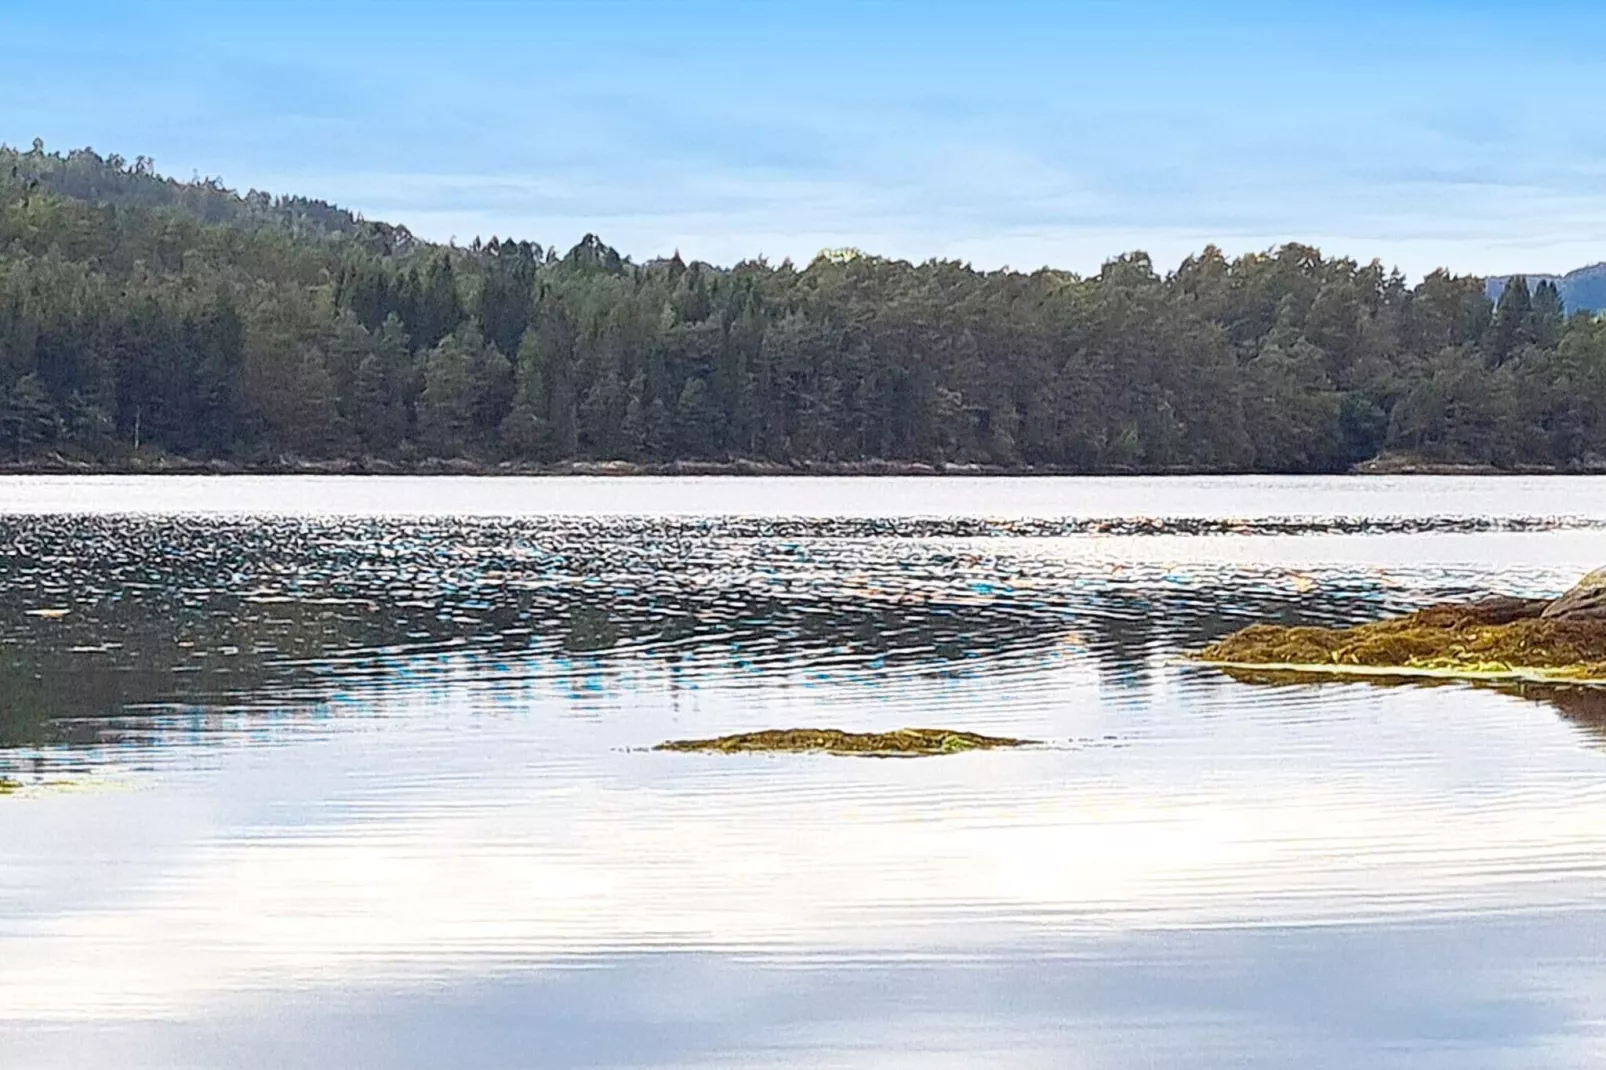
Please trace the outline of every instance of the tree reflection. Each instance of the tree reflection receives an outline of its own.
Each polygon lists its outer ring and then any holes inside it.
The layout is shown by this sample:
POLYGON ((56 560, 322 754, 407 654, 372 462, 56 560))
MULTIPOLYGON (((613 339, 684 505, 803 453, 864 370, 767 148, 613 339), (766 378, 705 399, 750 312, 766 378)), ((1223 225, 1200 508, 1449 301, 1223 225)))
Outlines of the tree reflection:
MULTIPOLYGON (((915 521, 908 537, 893 522, 756 524, 580 520, 207 520, 45 517, 0 520, 0 749, 156 745, 207 738, 208 726, 265 711, 322 717, 336 697, 439 683, 448 667, 492 666, 520 679, 569 678, 571 693, 619 688, 626 672, 648 666, 673 688, 695 680, 785 686, 801 674, 851 681, 884 680, 893 674, 968 677, 1045 663, 1068 652, 1114 688, 1142 693, 1167 662, 1253 620, 1335 624, 1378 613, 1377 599, 1325 597, 1251 583, 1229 570, 1199 572, 1182 583, 1160 571, 1010 556, 1015 539, 971 540, 958 550, 915 521)), ((1593 693, 1534 696, 1599 732, 1593 693)))

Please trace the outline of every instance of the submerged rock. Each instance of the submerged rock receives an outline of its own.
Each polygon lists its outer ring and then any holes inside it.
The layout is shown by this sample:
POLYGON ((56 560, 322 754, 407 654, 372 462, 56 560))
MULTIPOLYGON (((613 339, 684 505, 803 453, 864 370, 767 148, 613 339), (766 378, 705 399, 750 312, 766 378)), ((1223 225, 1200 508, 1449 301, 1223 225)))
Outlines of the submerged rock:
POLYGON ((800 729, 770 730, 694 740, 666 741, 653 749, 663 751, 700 752, 819 752, 842 755, 867 756, 924 756, 958 753, 966 751, 1025 746, 1036 741, 982 735, 963 731, 940 729, 906 728, 884 733, 854 733, 831 729, 800 729))

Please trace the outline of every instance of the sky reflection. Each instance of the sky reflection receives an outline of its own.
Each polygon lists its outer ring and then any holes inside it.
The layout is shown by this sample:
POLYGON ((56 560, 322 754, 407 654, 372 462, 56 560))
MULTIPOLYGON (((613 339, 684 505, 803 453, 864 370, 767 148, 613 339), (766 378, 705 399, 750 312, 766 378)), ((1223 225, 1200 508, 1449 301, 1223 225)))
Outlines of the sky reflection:
MULTIPOLYGON (((1577 1066, 1606 1041, 1598 1008, 1606 972, 1606 780, 1595 704, 1465 687, 1260 686, 1187 665, 1179 655, 1249 619, 1348 621, 1489 587, 1558 588, 1595 552, 1597 507, 1569 499, 1580 520, 1554 528, 1360 533, 1015 535, 719 528, 665 543, 662 526, 416 519, 378 551, 342 521, 259 522, 261 536, 172 517, 0 522, 3 685, 36 697, 38 715, 6 720, 0 772, 22 784, 0 802, 0 1063, 27 1067, 126 1066, 976 1066, 1577 1066), (1044 747, 907 761, 653 753, 662 738, 807 724, 874 730, 921 722, 1045 740, 1044 747), (28 616, 48 595, 73 608, 65 618, 28 616)), ((1265 516, 1301 511, 1275 490, 1265 516)), ((1378 517, 1407 514, 1407 500, 1384 497, 1378 517)))

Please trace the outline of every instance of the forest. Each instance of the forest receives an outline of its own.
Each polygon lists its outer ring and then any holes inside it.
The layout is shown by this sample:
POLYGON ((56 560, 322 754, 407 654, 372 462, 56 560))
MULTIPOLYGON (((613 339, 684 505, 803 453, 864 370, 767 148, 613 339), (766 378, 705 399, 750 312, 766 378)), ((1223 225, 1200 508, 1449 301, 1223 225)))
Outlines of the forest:
POLYGON ((805 265, 756 259, 724 268, 674 257, 637 263, 590 234, 566 251, 506 238, 443 246, 313 199, 231 191, 216 180, 163 177, 149 159, 49 151, 37 140, 30 149, 0 148, 0 461, 13 466, 150 467, 177 460, 266 470, 344 460, 372 470, 429 470, 430 465, 560 469, 575 462, 750 462, 806 469, 874 462, 1072 472, 1338 472, 1380 456, 1435 463, 1564 470, 1606 468, 1606 316, 1566 310, 1554 283, 1509 285, 1491 302, 1483 279, 1438 270, 1415 284, 1376 261, 1363 264, 1298 244, 1231 258, 1210 246, 1164 274, 1140 251, 1117 256, 1087 278, 1067 271, 979 271, 953 260, 914 264, 850 250, 825 251, 805 265))

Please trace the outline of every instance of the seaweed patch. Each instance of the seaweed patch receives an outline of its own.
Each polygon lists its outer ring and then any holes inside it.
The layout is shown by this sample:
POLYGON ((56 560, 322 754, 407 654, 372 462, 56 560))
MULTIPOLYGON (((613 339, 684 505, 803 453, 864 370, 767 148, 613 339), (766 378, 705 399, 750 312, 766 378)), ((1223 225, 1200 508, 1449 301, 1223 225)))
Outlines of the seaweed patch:
POLYGON ((808 752, 871 757, 929 756, 1032 745, 1037 741, 983 735, 970 732, 942 729, 908 728, 881 733, 859 733, 813 728, 758 731, 705 739, 666 741, 653 749, 661 751, 738 753, 759 752, 808 752))
POLYGON ((1532 599, 1496 598, 1464 605, 1437 606, 1402 617, 1346 628, 1292 627, 1254 624, 1194 654, 1195 660, 1226 670, 1295 677, 1306 674, 1606 684, 1606 619, 1591 615, 1553 615, 1554 601, 1532 599))

